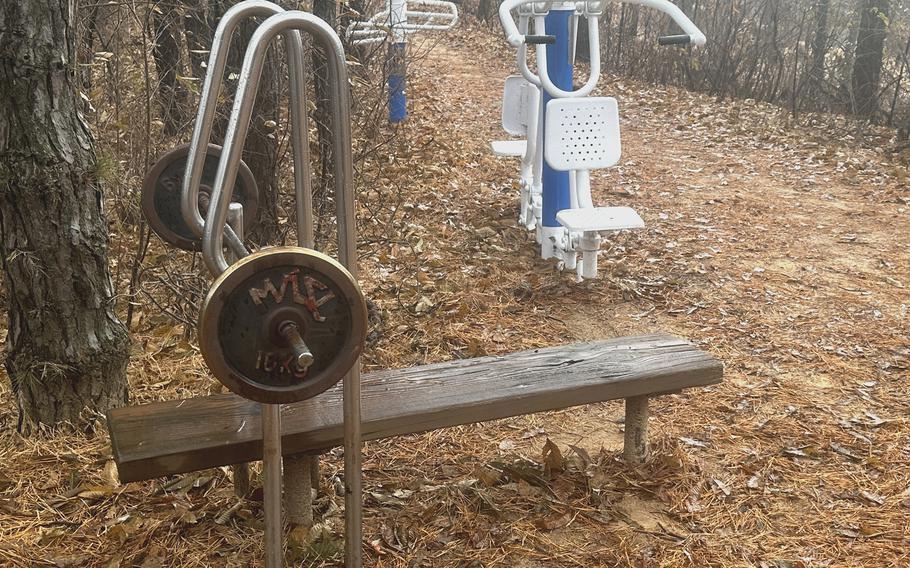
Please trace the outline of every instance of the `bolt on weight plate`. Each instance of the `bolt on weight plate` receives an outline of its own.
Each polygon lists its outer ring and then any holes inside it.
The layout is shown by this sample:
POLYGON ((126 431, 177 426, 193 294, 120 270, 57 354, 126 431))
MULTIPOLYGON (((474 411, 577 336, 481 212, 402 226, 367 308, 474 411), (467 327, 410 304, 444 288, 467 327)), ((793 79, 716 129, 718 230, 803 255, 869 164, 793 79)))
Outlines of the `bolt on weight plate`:
POLYGON ((232 392, 258 402, 272 404, 297 402, 316 396, 337 383, 353 366, 362 352, 367 329, 367 310, 364 297, 355 279, 340 263, 321 253, 301 247, 278 247, 257 252, 231 265, 214 283, 202 307, 199 323, 200 346, 204 358, 213 375, 232 392))
MULTIPOLYGON (((167 153, 158 160, 144 178, 142 189, 141 203, 142 211, 154 232, 166 242, 181 249, 189 251, 201 251, 202 241, 187 225, 182 217, 181 202, 183 184, 189 150, 189 145, 182 145, 167 153)), ((244 230, 248 232, 257 218, 259 196, 257 187, 252 173, 246 164, 241 161, 233 193, 232 200, 243 205, 245 219, 249 224, 244 230)), ((210 193, 214 184, 222 150, 220 146, 209 143, 200 182, 200 195, 210 193)), ((208 213, 203 209, 203 217, 208 213)))

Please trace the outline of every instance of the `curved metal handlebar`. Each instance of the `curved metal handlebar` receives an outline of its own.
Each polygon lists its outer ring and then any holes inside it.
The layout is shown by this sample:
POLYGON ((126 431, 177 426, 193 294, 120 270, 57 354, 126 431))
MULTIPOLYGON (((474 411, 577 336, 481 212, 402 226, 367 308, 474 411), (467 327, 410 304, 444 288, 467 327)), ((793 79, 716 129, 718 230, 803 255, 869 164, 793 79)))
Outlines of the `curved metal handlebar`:
POLYGON ((525 42, 525 35, 528 30, 519 31, 519 28, 511 14, 513 10, 524 4, 532 4, 537 0, 504 0, 500 6, 498 11, 500 20, 506 35, 506 39, 512 46, 520 48, 525 42))
MULTIPOLYGON (((270 16, 285 12, 281 6, 265 0, 245 0, 230 8, 222 17, 215 32, 209 57, 185 172, 181 198, 181 211, 185 222, 197 236, 202 237, 204 233, 205 221, 199 211, 199 189, 205 161, 207 147, 215 118, 217 103, 234 31, 244 19, 256 16, 270 16)), ((300 215, 305 211, 311 211, 312 192, 310 182, 311 174, 306 136, 307 130, 307 108, 305 75, 303 71, 306 59, 301 34, 295 30, 290 30, 285 36, 289 62, 288 68, 290 88, 292 131, 299 134, 293 138, 293 156, 295 167, 295 188, 298 204, 299 244, 312 247, 313 237, 313 224, 311 215, 300 215)), ((232 252, 239 257, 246 256, 248 252, 240 239, 230 227, 226 226, 224 230, 232 252)))
MULTIPOLYGON (((557 98, 580 97, 586 96, 592 92, 598 83, 601 70, 599 42, 599 17, 591 15, 588 23, 590 75, 585 84, 580 89, 567 91, 559 88, 550 79, 548 71, 546 45, 540 44, 536 45, 536 51, 538 67, 538 74, 542 86, 550 96, 557 98)), ((535 16, 535 30, 545 30, 545 16, 535 16)))
MULTIPOLYGON (((338 258, 355 278, 357 273, 350 106, 349 84, 344 51, 340 39, 329 25, 313 14, 296 11, 289 11, 271 16, 254 31, 245 55, 209 207, 203 234, 203 256, 208 269, 216 276, 228 268, 223 249, 224 225, 226 220, 244 143, 250 124, 254 101, 270 42, 279 34, 291 30, 305 31, 327 56, 328 84, 334 88, 329 98, 332 102, 333 152, 335 159, 334 184, 337 219, 338 258)), ((361 566, 362 557, 362 464, 361 445, 360 368, 356 363, 344 378, 345 533, 345 567, 361 566)), ((294 134, 303 144, 307 141, 306 131, 299 131, 294 134)))
MULTIPOLYGON (((681 9, 668 0, 612 0, 618 2, 622 2, 650 7, 669 15, 674 21, 690 38, 690 44, 697 46, 704 46, 707 39, 701 31, 681 9)), ((514 19, 510 12, 522 5, 540 3, 540 0, 505 0, 499 7, 499 16, 505 32, 507 41, 515 47, 519 47, 526 42, 525 35, 520 32, 514 19)), ((550 0, 549 4, 561 2, 550 0)))
MULTIPOLYGON (((518 61, 520 73, 528 82, 537 87, 541 87, 541 82, 539 77, 535 73, 531 71, 528 65, 527 56, 528 44, 523 42, 518 47, 518 61)), ((530 16, 525 14, 520 14, 519 17, 518 29, 520 34, 525 35, 528 31, 530 16)))
POLYGON ((439 7, 439 11, 414 10, 406 9, 402 12, 403 21, 392 21, 392 8, 386 8, 367 19, 351 23, 345 35, 352 45, 367 45, 385 42, 394 32, 406 35, 422 31, 447 31, 453 28, 459 21, 458 7, 455 3, 444 0, 408 0, 409 5, 415 4, 430 7, 439 7), (415 18, 416 22, 408 21, 415 18))
MULTIPOLYGON (((506 0, 500 5, 499 14, 508 43, 518 48, 518 63, 521 74, 530 82, 545 89, 550 96, 559 98, 587 96, 596 87, 600 74, 599 23, 600 3, 593 9, 589 11, 590 5, 586 3, 584 13, 589 20, 588 26, 591 74, 583 87, 576 90, 562 90, 554 84, 548 74, 546 44, 551 43, 550 36, 546 34, 545 17, 546 10, 555 5, 565 5, 575 8, 575 3, 556 0, 506 0), (527 48, 528 44, 536 44, 538 74, 534 74, 527 66, 527 48), (536 35, 528 35, 528 26, 529 12, 534 14, 536 35), (511 13, 518 7, 520 20, 517 24, 511 13), (529 4, 534 9, 528 10, 529 4)), ((678 44, 685 43, 702 47, 706 42, 706 38, 696 25, 674 4, 668 0, 613 0, 654 8, 667 14, 680 26, 686 35, 661 38, 661 44, 678 44)))
POLYGON ((680 8, 668 0, 620 0, 623 2, 650 7, 665 13, 671 17, 674 21, 689 37, 689 44, 696 46, 704 46, 707 40, 704 34, 680 8))
MULTIPOLYGON (((335 86, 333 97, 333 126, 336 130, 333 150, 336 157, 335 185, 339 238, 339 260, 353 271, 355 259, 354 230, 353 223, 346 220, 349 214, 353 219, 354 205, 348 79, 343 48, 340 40, 333 30, 321 19, 311 14, 295 11, 289 11, 269 17, 253 34, 241 68, 237 91, 226 134, 203 234, 203 253, 206 264, 214 276, 220 275, 228 266, 223 249, 223 233, 220 229, 225 223, 245 140, 249 127, 256 93, 270 41, 278 34, 292 29, 308 32, 327 54, 331 76, 329 82, 335 86)), ((305 142, 305 133, 295 136, 305 142)))
MULTIPOLYGON (((520 13, 517 26, 511 14, 512 10, 528 4, 535 5, 543 4, 538 0, 505 0, 500 6, 498 13, 509 42, 518 48, 519 69, 523 77, 535 86, 542 87, 553 97, 583 97, 593 91, 599 79, 600 71, 599 32, 598 17, 594 15, 588 16, 590 20, 588 28, 590 52, 590 65, 591 73, 585 85, 580 90, 566 91, 558 88, 549 77, 547 70, 546 46, 554 42, 553 36, 547 34, 545 28, 545 10, 533 10, 535 21, 535 35, 527 35, 529 16, 526 9, 520 13), (527 62, 527 45, 536 45, 537 65, 538 73, 533 73, 529 68, 527 62)), ((553 5, 565 4, 575 10, 575 2, 562 2, 551 0, 543 3, 547 9, 553 5)))

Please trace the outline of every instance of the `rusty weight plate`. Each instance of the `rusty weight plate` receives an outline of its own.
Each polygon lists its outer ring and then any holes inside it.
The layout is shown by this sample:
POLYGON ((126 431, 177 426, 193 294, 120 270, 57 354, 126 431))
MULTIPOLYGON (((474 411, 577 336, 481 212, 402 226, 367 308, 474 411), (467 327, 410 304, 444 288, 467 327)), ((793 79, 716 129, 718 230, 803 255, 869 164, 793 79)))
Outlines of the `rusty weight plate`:
POLYGON ((301 247, 278 247, 257 252, 233 264, 214 283, 202 307, 199 323, 200 344, 203 357, 215 377, 234 393, 257 402, 273 404, 297 402, 318 395, 338 382, 356 362, 362 351, 367 330, 367 310, 364 297, 355 279, 340 263, 321 253, 301 247), (304 370, 298 366, 292 350, 279 331, 289 322, 295 324, 313 355, 313 364, 304 370))
MULTIPOLYGON (((142 188, 141 205, 143 212, 154 232, 166 242, 184 250, 193 251, 201 251, 201 238, 196 236, 183 220, 181 209, 181 196, 189 149, 189 145, 182 145, 167 153, 159 159, 145 177, 142 188)), ((243 230, 248 233, 256 220, 259 198, 258 189, 251 171, 245 163, 241 162, 232 197, 233 201, 242 203, 244 211, 244 219, 248 223, 243 230)), ((209 143, 200 183, 200 194, 210 193, 214 184, 222 147, 209 143)), ((203 210, 203 218, 208 213, 203 210)))

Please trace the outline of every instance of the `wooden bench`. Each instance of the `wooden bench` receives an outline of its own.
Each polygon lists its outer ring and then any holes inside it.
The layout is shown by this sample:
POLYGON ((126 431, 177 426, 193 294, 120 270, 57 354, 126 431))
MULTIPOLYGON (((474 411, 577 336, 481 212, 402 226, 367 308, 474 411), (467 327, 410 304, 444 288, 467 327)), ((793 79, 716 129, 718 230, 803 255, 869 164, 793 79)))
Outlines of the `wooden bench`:
MULTIPOLYGON (((684 340, 665 335, 650 335, 524 351, 503 356, 490 356, 365 374, 362 380, 363 438, 371 440, 617 399, 626 399, 626 458, 637 462, 646 455, 647 401, 652 396, 721 382, 723 364, 684 340)), ((233 395, 216 395, 177 401, 160 402, 111 410, 107 416, 112 448, 122 482, 130 482, 262 459, 260 405, 233 395)), ((342 399, 339 385, 316 398, 282 407, 282 449, 285 455, 303 454, 342 445, 342 399)))

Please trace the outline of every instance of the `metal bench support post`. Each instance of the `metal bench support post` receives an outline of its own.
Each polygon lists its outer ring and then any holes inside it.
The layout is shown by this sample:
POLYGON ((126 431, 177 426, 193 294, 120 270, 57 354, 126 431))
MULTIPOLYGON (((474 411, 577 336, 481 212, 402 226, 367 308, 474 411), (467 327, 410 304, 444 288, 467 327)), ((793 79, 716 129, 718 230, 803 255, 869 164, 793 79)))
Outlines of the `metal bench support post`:
POLYGON ((263 459, 264 477, 263 487, 264 499, 266 568, 277 568, 283 565, 284 550, 283 543, 283 529, 281 499, 282 477, 281 422, 281 415, 280 404, 262 404, 263 459))

